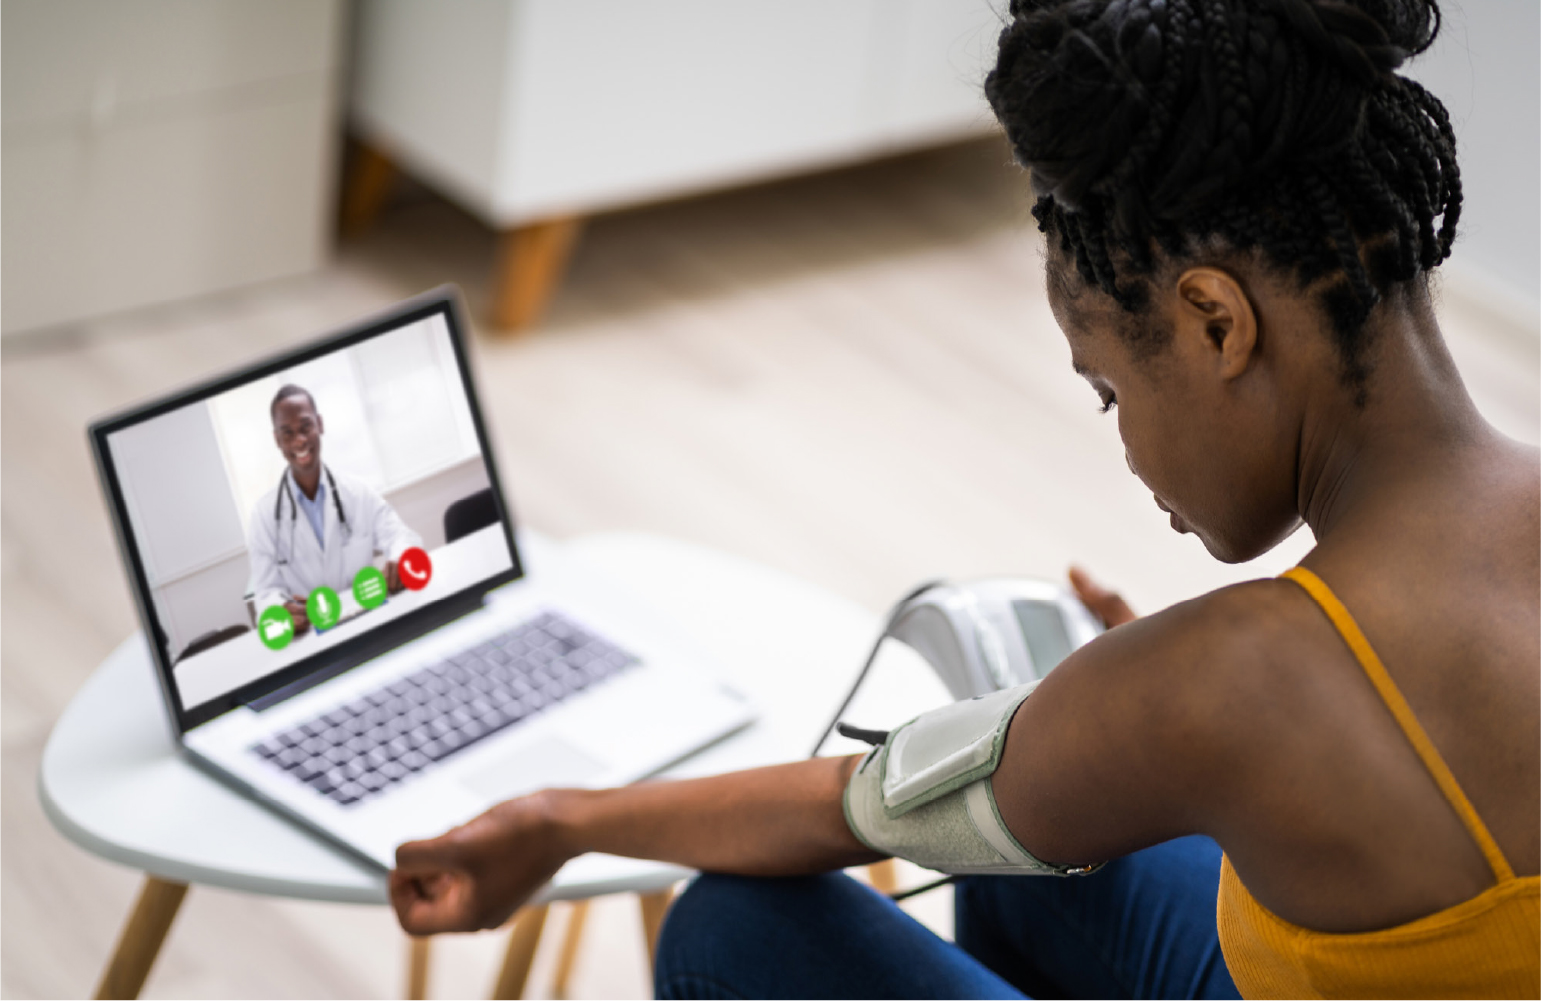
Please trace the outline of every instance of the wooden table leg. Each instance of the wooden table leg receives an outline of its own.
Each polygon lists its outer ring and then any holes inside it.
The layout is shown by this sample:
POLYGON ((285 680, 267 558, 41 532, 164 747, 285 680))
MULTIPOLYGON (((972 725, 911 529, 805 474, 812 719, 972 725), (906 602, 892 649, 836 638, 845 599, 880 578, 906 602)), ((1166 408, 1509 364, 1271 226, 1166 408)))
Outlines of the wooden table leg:
POLYGON ((880 892, 886 894, 892 894, 898 887, 898 878, 895 860, 891 858, 871 864, 867 868, 868 876, 872 886, 880 892))
POLYGON ((540 319, 551 296, 561 281, 582 225, 581 218, 565 217, 527 224, 503 233, 492 283, 491 322, 499 329, 512 332, 526 328, 540 319))
POLYGON ((189 885, 147 876, 134 908, 122 931, 111 959, 101 978, 94 997, 98 999, 130 999, 138 997, 187 892, 189 885))
POLYGON ((361 141, 354 143, 354 153, 345 175, 341 197, 341 213, 340 228, 343 236, 354 236, 372 223, 385 203, 397 174, 396 166, 383 152, 361 141))
POLYGON ((427 998, 428 980, 430 968, 432 937, 424 936, 408 936, 409 948, 406 994, 407 1001, 422 1001, 427 998))
POLYGON ((573 903, 569 909, 569 917, 553 980, 552 997, 560 999, 569 997, 570 981, 583 931, 589 911, 589 900, 580 900, 573 903))
POLYGON ((528 977, 549 910, 549 905, 542 905, 522 908, 514 917, 507 952, 491 996, 496 1001, 508 1001, 523 997, 528 977))
POLYGON ((650 965, 655 961, 660 932, 674 895, 674 889, 672 886, 664 890, 653 893, 638 895, 645 939, 650 965))

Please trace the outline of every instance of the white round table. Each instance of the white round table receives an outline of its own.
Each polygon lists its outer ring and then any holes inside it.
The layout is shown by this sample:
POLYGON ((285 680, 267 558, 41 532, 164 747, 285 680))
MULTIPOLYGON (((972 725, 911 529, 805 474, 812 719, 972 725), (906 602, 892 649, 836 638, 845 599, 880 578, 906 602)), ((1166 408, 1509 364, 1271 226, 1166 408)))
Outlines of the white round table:
MULTIPOLYGON (((76 695, 52 730, 41 764, 40 793, 46 813, 60 831, 87 851, 146 872, 146 884, 101 982, 98 996, 137 996, 189 884, 196 883, 249 892, 348 903, 387 903, 385 877, 203 771, 177 749, 142 635, 134 635, 115 650, 76 695)), ((692 639, 718 666, 724 679, 756 700, 761 717, 748 728, 671 768, 669 776, 708 774, 805 757, 851 682, 878 628, 877 616, 844 599, 777 571, 693 545, 636 533, 599 533, 561 544, 527 532, 519 540, 528 574, 557 573, 597 574, 692 639)), ((550 900, 582 900, 616 891, 642 893, 645 924, 655 932, 673 885, 690 873, 675 866, 606 856, 586 856, 566 865, 544 892, 518 915, 497 994, 516 997, 521 990, 550 900)), ((426 943, 416 943, 410 995, 421 992, 426 943)))

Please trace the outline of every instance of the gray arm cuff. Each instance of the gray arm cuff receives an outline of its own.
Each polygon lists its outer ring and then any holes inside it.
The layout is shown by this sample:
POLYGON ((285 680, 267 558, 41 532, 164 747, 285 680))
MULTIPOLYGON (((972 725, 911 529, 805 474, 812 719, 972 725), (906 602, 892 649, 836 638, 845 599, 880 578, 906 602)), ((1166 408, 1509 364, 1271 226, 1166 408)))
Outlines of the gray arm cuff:
POLYGON ((1011 717, 1035 686, 1023 686, 927 713, 892 733, 885 744, 869 753, 854 772, 844 794, 844 815, 855 836, 874 851, 907 859, 923 867, 955 874, 981 873, 1066 875, 1090 872, 1096 866, 1058 866, 1038 860, 1019 843, 1001 819, 990 778, 998 766, 1011 717))

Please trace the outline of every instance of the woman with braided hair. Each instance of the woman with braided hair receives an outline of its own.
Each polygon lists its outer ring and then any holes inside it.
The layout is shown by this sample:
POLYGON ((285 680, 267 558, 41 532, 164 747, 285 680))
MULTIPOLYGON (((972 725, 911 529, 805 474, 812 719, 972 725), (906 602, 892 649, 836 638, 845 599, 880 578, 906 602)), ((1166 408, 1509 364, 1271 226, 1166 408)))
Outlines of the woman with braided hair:
POLYGON ((956 945, 942 941, 880 896, 832 870, 880 858, 856 800, 869 759, 822 759, 705 779, 601 791, 552 790, 508 802, 441 838, 401 846, 390 886, 401 924, 413 934, 496 926, 572 856, 589 850, 675 861, 707 872, 678 899, 664 929, 657 969, 659 996, 1536 997, 1541 991, 1541 464, 1536 451, 1502 437, 1478 415, 1445 348, 1430 302, 1429 273, 1450 254, 1462 200, 1452 130, 1441 103, 1396 70, 1433 41, 1440 18, 1433 0, 1014 0, 986 92, 1036 196, 1050 302, 1079 372, 1117 417, 1129 464, 1172 521, 1228 563, 1260 556, 1305 523, 1318 544, 1287 578, 1248 582, 1136 619, 1117 597, 1077 580, 1084 601, 1111 626, 1003 715, 995 768, 976 784, 994 805, 999 853, 1060 873, 1106 864, 1088 876, 967 875, 957 883, 956 945))

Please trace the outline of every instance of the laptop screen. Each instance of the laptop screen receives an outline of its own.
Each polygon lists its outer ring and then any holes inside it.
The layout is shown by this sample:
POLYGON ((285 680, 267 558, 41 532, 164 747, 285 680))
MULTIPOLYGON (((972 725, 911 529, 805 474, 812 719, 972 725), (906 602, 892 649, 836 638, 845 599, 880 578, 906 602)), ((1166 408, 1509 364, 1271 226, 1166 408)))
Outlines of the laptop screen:
POLYGON ((417 302, 390 317, 92 427, 92 436, 150 640, 182 729, 325 671, 327 677, 467 609, 490 587, 518 577, 518 564, 449 297, 417 302))

